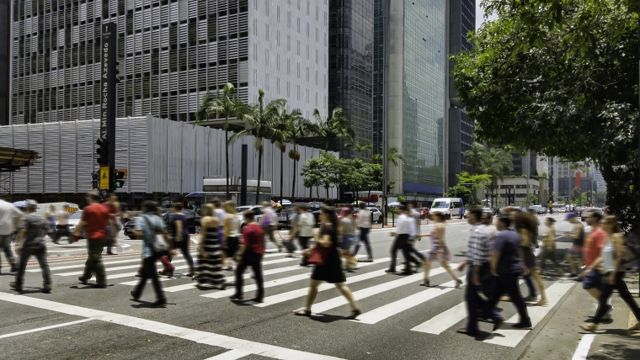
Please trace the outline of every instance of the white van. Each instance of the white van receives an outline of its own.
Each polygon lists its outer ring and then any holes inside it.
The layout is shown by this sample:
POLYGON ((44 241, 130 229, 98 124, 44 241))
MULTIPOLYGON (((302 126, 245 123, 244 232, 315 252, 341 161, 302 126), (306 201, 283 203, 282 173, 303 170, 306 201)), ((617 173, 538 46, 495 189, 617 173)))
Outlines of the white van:
POLYGON ((438 213, 443 214, 445 218, 449 219, 457 215, 461 220, 464 216, 464 206, 463 202, 461 198, 438 198, 433 201, 429 214, 438 213))

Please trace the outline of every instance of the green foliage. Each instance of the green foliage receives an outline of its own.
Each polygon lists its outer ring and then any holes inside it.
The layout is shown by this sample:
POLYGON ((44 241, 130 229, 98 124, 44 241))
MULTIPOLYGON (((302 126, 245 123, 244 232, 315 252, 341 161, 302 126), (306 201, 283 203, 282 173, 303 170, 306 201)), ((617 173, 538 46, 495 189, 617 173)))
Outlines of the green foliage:
POLYGON ((332 110, 330 115, 325 119, 322 118, 318 109, 315 109, 313 115, 315 119, 314 125, 312 133, 324 139, 325 151, 328 151, 332 142, 341 142, 341 143, 354 141, 353 140, 355 133, 351 127, 347 118, 344 114, 344 112, 342 108, 337 107, 332 110))
POLYGON ((478 126, 476 133, 481 140, 491 144, 512 145, 519 149, 528 149, 551 156, 560 156, 573 162, 592 158, 602 171, 608 186, 608 204, 627 229, 633 223, 640 232, 640 189, 631 185, 640 183, 640 150, 640 129, 638 118, 638 66, 640 43, 639 11, 640 2, 633 0, 532 0, 524 1, 502 0, 485 0, 486 11, 496 14, 498 19, 486 23, 473 37, 474 50, 454 56, 454 80, 465 107, 478 126))
POLYGON ((464 203, 474 206, 479 204, 477 197, 477 193, 485 188, 492 180, 492 176, 488 174, 470 174, 466 171, 456 175, 458 181, 457 185, 450 187, 447 193, 447 196, 454 197, 459 197, 463 198, 464 203))

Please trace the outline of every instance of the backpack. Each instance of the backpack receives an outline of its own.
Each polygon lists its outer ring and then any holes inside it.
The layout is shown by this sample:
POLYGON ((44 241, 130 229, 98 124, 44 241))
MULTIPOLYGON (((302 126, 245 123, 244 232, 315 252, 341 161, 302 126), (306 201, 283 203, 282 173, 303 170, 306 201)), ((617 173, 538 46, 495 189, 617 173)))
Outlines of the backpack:
POLYGON ((153 238, 151 243, 153 250, 157 253, 169 251, 169 242, 167 241, 166 234, 160 229, 156 227, 152 226, 151 222, 147 217, 143 215, 143 217, 148 228, 153 234, 153 238))

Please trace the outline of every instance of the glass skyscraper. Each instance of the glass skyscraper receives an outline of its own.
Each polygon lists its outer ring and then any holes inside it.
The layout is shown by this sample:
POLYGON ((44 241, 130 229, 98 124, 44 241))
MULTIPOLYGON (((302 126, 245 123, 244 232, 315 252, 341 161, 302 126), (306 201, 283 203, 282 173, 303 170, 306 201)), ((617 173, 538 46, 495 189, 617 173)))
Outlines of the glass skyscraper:
POLYGON ((10 64, 11 14, 10 10, 11 0, 0 0, 0 125, 5 125, 9 124, 9 112, 10 90, 10 64))
MULTIPOLYGON (((447 93, 447 2, 443 0, 386 1, 376 0, 376 20, 376 40, 383 39, 383 49, 376 43, 375 75, 382 75, 382 84, 376 79, 374 99, 378 99, 374 111, 381 111, 383 131, 383 153, 395 147, 405 158, 397 167, 389 163, 387 178, 393 184, 392 193, 427 198, 440 195, 444 192, 445 130, 447 113, 446 108, 448 102, 447 93)), ((379 128, 380 119, 376 117, 379 128)))
POLYGON ((373 47, 374 25, 373 2, 369 0, 330 0, 329 7, 329 112, 335 107, 342 107, 355 133, 355 140, 360 143, 371 144, 373 140, 372 102, 373 70, 373 47))

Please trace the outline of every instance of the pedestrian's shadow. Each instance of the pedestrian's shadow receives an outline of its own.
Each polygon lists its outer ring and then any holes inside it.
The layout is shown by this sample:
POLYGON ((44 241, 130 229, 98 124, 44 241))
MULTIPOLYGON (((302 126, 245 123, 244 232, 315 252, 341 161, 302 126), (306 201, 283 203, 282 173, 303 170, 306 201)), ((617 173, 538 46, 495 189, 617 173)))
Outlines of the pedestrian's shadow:
POLYGON ((163 306, 156 306, 154 302, 147 301, 141 300, 136 300, 137 303, 131 305, 132 308, 141 309, 150 308, 157 309, 166 308, 166 306, 171 305, 175 305, 175 303, 167 303, 163 306))
POLYGON ((310 317, 311 320, 323 323, 332 323, 336 321, 345 320, 350 320, 350 318, 345 316, 332 315, 322 314, 312 314, 310 317))
MULTIPOLYGON (((73 289, 79 290, 94 289, 103 289, 105 288, 100 288, 95 284, 89 284, 85 285, 72 285, 68 288, 73 289)), ((107 284, 106 287, 110 287, 114 286, 114 284, 107 284)))
POLYGON ((27 288, 23 288, 19 293, 16 294, 23 295, 39 293, 42 293, 42 289, 38 288, 31 287, 27 288))

